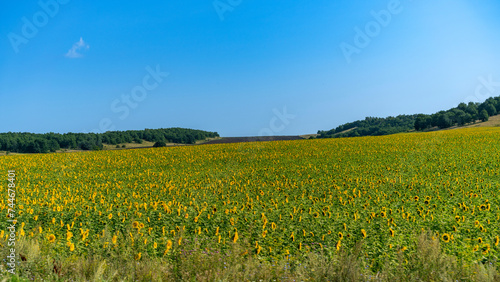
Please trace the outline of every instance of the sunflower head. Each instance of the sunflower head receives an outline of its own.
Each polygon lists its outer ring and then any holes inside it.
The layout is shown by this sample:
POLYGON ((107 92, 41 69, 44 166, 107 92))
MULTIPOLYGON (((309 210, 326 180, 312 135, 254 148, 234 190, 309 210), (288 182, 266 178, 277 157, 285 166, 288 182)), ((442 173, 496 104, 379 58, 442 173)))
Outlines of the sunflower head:
POLYGON ((136 259, 134 260, 140 260, 142 255, 141 252, 140 252, 136 254, 134 258, 136 259))
POLYGON ((366 231, 363 229, 361 229, 361 232, 364 238, 368 237, 367 236, 366 231))
POLYGON ((51 243, 55 242, 56 238, 54 234, 50 234, 48 237, 48 241, 51 243))
POLYGON ((477 240, 479 244, 483 243, 483 240, 480 236, 477 240))
POLYGON ((132 224, 133 228, 138 228, 139 227, 139 223, 136 221, 135 220, 132 224))
POLYGON ((442 241, 446 243, 448 243, 450 240, 450 235, 446 233, 443 233, 441 237, 442 241))

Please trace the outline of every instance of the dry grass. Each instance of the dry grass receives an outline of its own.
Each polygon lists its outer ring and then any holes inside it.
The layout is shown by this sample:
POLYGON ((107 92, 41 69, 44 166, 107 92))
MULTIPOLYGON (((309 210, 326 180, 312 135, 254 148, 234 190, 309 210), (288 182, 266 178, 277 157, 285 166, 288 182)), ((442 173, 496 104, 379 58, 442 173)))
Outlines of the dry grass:
POLYGON ((500 126, 500 115, 497 115, 489 117, 489 120, 485 122, 476 122, 476 124, 470 124, 465 126, 459 127, 461 128, 480 127, 496 127, 500 126))

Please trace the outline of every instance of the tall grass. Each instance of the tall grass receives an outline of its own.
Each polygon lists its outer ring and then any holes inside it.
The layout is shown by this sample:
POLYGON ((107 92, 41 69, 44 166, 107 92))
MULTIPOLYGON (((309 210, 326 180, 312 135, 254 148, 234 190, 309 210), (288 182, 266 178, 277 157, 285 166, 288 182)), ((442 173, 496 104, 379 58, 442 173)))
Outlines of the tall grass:
MULTIPOLYGON (((180 245, 176 243, 166 256, 150 256, 144 253, 138 261, 134 256, 138 246, 129 242, 112 251, 94 250, 84 255, 76 255, 55 253, 50 244, 41 243, 38 239, 20 239, 17 244, 18 252, 26 260, 19 259, 15 277, 6 272, 4 263, 1 268, 2 281, 171 281, 500 281, 499 262, 478 262, 464 263, 459 258, 447 255, 441 251, 439 240, 432 239, 430 235, 424 233, 415 238, 415 250, 409 254, 401 253, 395 261, 384 261, 376 270, 369 265, 363 255, 363 246, 361 241, 352 249, 313 251, 304 254, 300 257, 289 257, 278 259, 268 259, 255 255, 250 244, 243 241, 227 244, 224 250, 205 242, 195 241, 191 242, 185 241, 180 245)), ((6 258, 7 250, 3 247, 1 256, 6 258)))

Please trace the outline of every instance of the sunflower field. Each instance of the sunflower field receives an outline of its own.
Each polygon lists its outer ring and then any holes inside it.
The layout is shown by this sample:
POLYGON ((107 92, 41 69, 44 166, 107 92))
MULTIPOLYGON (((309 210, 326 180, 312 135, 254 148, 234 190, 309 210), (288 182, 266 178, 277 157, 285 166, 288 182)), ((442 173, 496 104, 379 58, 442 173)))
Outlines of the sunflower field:
POLYGON ((248 247, 247 253, 263 259, 298 256, 303 253, 318 251, 329 253, 354 247, 357 242, 363 241, 363 257, 374 263, 414 251, 414 237, 423 231, 432 232, 434 240, 439 240, 444 251, 468 261, 496 260, 500 249, 500 128, 478 128, 422 133, 396 134, 391 136, 224 144, 128 150, 0 156, 0 166, 4 179, 0 188, 0 208, 4 220, 0 221, 0 244, 6 248, 8 217, 7 170, 16 170, 17 237, 32 238, 53 248, 59 256, 84 256, 94 249, 111 250, 133 245, 129 260, 168 256, 173 248, 194 240, 222 249, 234 242, 245 242, 248 247))

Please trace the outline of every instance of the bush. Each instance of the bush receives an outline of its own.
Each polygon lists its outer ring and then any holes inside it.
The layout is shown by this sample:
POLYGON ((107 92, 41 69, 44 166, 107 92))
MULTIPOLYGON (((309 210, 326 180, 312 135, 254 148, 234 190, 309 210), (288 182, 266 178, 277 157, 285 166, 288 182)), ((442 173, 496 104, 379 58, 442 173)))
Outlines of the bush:
POLYGON ((158 141, 152 146, 155 147, 166 147, 166 143, 163 141, 158 141))

